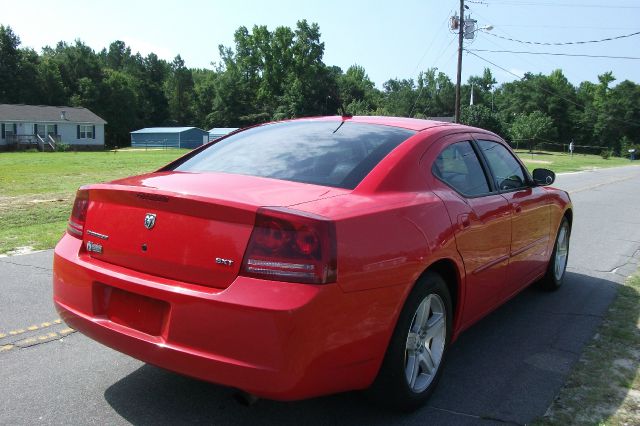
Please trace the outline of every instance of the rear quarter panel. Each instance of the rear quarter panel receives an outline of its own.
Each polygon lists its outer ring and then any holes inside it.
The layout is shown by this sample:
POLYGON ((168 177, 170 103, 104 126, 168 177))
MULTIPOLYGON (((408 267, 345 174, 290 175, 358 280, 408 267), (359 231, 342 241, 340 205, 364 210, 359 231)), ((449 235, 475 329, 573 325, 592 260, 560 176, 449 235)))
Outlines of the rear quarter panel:
POLYGON ((328 217, 336 222, 338 245, 338 285, 346 292, 356 292, 395 286, 397 297, 393 311, 393 326, 406 298, 416 282, 429 266, 443 258, 451 261, 456 265, 458 293, 454 296, 458 303, 455 321, 457 325, 464 298, 464 266, 455 245, 454 229, 443 202, 431 192, 424 174, 420 167, 420 160, 433 141, 442 137, 443 128, 436 131, 419 133, 405 142, 386 157, 380 163, 351 194, 324 199, 291 207, 328 217))

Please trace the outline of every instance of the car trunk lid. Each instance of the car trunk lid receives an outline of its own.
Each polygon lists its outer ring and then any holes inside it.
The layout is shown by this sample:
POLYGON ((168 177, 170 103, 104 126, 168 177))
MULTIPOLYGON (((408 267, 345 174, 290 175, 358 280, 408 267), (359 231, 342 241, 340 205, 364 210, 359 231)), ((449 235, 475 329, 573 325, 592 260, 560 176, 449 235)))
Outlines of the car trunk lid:
POLYGON ((159 277, 217 288, 226 288, 238 275, 244 252, 254 224, 257 208, 264 206, 288 206, 334 195, 344 191, 319 186, 262 178, 214 173, 200 173, 162 172, 89 186, 89 202, 84 235, 84 250, 95 259, 159 277))

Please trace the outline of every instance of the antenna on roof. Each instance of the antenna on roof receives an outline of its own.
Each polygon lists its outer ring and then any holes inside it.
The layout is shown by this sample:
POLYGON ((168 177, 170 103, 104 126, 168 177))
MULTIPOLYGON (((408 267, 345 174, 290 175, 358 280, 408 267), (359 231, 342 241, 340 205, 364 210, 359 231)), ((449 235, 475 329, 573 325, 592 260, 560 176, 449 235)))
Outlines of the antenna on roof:
POLYGON ((353 117, 353 114, 347 112, 345 108, 341 98, 338 94, 333 94, 335 95, 331 95, 327 96, 328 99, 332 99, 337 101, 338 103, 338 109, 340 113, 340 115, 344 118, 349 118, 353 117))
POLYGON ((353 114, 347 112, 341 100, 339 100, 340 104, 339 106, 341 113, 342 117, 347 118, 349 118, 353 117, 353 114))

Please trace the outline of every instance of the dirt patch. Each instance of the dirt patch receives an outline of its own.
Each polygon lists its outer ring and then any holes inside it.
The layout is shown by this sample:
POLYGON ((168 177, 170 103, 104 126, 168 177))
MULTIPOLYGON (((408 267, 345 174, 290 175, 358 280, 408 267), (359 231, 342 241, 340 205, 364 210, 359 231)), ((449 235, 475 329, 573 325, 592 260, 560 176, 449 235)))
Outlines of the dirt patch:
POLYGON ((42 194, 34 195, 25 195, 9 197, 5 196, 0 196, 0 213, 4 211, 10 211, 45 203, 70 203, 74 194, 72 195, 64 193, 58 194, 47 194, 47 198, 42 198, 42 194))
POLYGON ((539 164, 551 164, 554 162, 550 161, 542 160, 538 160, 522 158, 523 161, 528 163, 539 164))
POLYGON ((33 247, 29 246, 22 246, 3 254, 1 254, 0 257, 5 257, 19 255, 28 254, 36 252, 33 247))

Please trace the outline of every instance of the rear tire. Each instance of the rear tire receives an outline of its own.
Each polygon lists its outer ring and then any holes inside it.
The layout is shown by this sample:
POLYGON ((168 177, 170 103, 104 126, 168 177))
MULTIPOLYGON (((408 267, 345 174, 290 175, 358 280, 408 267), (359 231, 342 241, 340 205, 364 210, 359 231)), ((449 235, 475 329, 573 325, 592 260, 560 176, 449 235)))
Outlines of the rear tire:
POLYGON ((546 274, 540 282, 541 288, 550 291, 555 291, 561 286, 564 280, 568 260, 571 229, 567 218, 563 217, 557 233, 553 251, 549 261, 546 274))
POLYGON ((452 333, 452 306, 450 294, 445 281, 438 273, 427 272, 419 280, 410 294, 400 315, 379 373, 370 390, 370 394, 376 401, 393 409, 403 411, 415 410, 425 403, 433 392, 440 377, 452 333))

